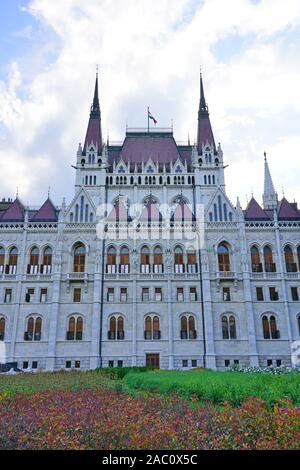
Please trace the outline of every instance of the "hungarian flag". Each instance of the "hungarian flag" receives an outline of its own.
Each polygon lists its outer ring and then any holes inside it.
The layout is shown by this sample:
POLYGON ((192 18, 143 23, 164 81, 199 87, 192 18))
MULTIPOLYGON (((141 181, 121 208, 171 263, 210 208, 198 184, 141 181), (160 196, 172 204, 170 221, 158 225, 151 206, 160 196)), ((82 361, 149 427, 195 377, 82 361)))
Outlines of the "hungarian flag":
POLYGON ((153 121, 155 125, 157 124, 157 120, 153 117, 149 110, 149 107, 148 110, 148 119, 154 120, 153 121))

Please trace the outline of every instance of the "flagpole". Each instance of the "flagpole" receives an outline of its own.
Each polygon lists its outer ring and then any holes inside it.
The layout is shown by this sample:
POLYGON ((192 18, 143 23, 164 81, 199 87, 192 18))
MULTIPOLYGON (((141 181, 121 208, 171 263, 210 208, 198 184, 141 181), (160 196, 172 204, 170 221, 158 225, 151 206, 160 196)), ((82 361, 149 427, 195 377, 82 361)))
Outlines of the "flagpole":
POLYGON ((148 126, 148 134, 149 132, 149 108, 148 106, 147 112, 148 126))

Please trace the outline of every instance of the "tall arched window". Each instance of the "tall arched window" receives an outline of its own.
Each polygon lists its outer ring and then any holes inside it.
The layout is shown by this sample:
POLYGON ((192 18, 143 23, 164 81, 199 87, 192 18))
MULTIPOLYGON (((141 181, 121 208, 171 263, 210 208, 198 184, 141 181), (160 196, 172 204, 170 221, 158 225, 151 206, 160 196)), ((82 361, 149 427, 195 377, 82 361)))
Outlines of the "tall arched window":
POLYGON ((236 321, 234 315, 223 315, 222 318, 222 335, 223 339, 235 339, 237 338, 236 325, 236 321))
POLYGON ((273 255, 271 247, 268 245, 267 244, 264 248, 264 257, 265 271, 268 272, 276 272, 276 266, 273 260, 273 255))
POLYGON ((185 269, 184 268, 184 257, 183 250, 181 247, 177 246, 176 248, 175 246, 174 257, 174 269, 175 273, 184 273, 185 269))
POLYGON ((44 274, 51 274, 52 268, 52 248, 50 247, 46 247, 43 252, 43 256, 41 269, 41 273, 44 274))
POLYGON ((0 247, 0 275, 3 274, 4 270, 5 258, 5 251, 3 247, 0 247))
POLYGON ((124 318, 120 315, 115 315, 111 317, 110 316, 109 324, 108 339, 111 340, 124 340, 125 338, 124 323, 124 318))
POLYGON ((4 317, 0 318, 0 341, 4 341, 5 337, 5 330, 6 322, 4 317))
POLYGON ((230 270, 230 259, 229 250, 226 244, 224 243, 220 243, 218 247, 218 261, 219 271, 222 272, 229 272, 230 270))
POLYGON ((30 274, 38 274, 39 268, 39 250, 37 247, 33 247, 30 252, 29 263, 28 267, 27 268, 27 273, 30 274))
POLYGON ((109 274, 116 274, 117 259, 116 251, 115 247, 112 246, 108 248, 107 255, 107 259, 106 272, 109 274))
POLYGON ((79 243, 75 246, 74 250, 73 265, 73 271, 74 273, 79 272, 81 272, 79 273, 85 272, 86 252, 85 246, 81 243, 79 243))
POLYGON ((188 339, 192 340, 197 338, 197 334, 195 326, 195 319, 193 315, 183 315, 181 318, 181 339, 188 339))
POLYGON ((143 246, 141 250, 141 257, 140 261, 141 269, 141 273, 150 273, 150 251, 148 247, 147 246, 143 246))
POLYGON ((293 250, 292 250, 291 246, 287 245, 284 248, 284 254, 286 269, 287 272, 297 272, 297 266, 294 260, 293 250))
POLYGON ((120 273, 129 273, 130 271, 129 253, 129 249, 125 246, 126 247, 122 247, 120 253, 120 273))
POLYGON ((16 247, 12 247, 9 253, 8 265, 6 269, 6 273, 9 274, 16 274, 17 272, 18 254, 18 250, 16 247))
POLYGON ((163 273, 163 257, 162 248, 158 246, 154 248, 154 263, 153 270, 154 268, 154 273, 163 273))
POLYGON ((197 260, 196 251, 192 250, 189 250, 187 253, 187 267, 188 273, 196 273, 197 271, 197 260))
POLYGON ((27 331, 25 332, 24 339, 26 341, 40 341, 41 339, 42 325, 42 321, 41 317, 30 317, 27 322, 27 331))
POLYGON ((252 272, 262 272, 262 265, 260 261, 260 257, 259 250, 257 246, 253 245, 251 248, 251 256, 252 272))
POLYGON ((83 337, 83 318, 80 316, 73 316, 69 318, 68 325, 68 329, 67 333, 66 338, 69 341, 81 341, 83 337))
POLYGON ((264 315, 262 318, 263 333, 264 339, 279 339, 280 337, 280 333, 277 327, 276 319, 274 315, 264 315))
POLYGON ((150 315, 145 318, 145 329, 144 336, 146 340, 157 340, 161 339, 160 324, 159 317, 157 316, 150 316, 150 315))

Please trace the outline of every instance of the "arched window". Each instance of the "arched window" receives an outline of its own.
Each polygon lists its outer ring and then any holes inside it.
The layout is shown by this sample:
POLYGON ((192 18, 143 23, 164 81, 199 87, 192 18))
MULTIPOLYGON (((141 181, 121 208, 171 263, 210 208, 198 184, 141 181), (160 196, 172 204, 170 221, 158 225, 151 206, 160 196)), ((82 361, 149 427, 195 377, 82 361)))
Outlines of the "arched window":
POLYGON ((30 274, 38 274, 39 260, 39 250, 37 247, 33 247, 30 252, 29 264, 27 269, 27 273, 30 274))
POLYGON ((232 315, 223 315, 222 318, 222 335, 223 339, 235 339, 237 338, 236 327, 236 321, 234 316, 232 315))
POLYGON ((1 317, 3 318, 0 318, 0 341, 4 341, 5 337, 5 329, 6 323, 5 318, 1 317))
POLYGON ((117 261, 116 248, 112 246, 108 248, 107 255, 107 259, 106 272, 109 274, 116 274, 117 271, 116 270, 117 261))
POLYGON ((143 246, 141 250, 140 264, 141 266, 141 273, 150 273, 150 251, 148 247, 147 246, 143 246))
POLYGON ((150 315, 145 318, 145 329, 144 336, 146 340, 157 340, 161 339, 160 325, 160 321, 158 316, 150 316, 150 315))
POLYGON ((222 272, 229 272, 230 270, 230 261, 229 250, 226 244, 224 243, 220 243, 218 247, 218 261, 219 271, 222 272))
POLYGON ((27 322, 27 331, 25 332, 24 339, 26 341, 40 341, 41 339, 42 325, 42 321, 41 317, 30 317, 27 322))
POLYGON ((17 272, 18 254, 18 250, 16 247, 12 247, 9 253, 8 265, 6 269, 6 273, 9 274, 16 274, 17 272))
POLYGON ((120 273, 126 273, 126 274, 130 272, 129 252, 129 249, 125 246, 126 247, 122 247, 120 253, 120 273))
POLYGON ((184 273, 185 269, 184 268, 184 257, 183 250, 181 247, 177 246, 174 251, 174 269, 175 273, 184 273))
POLYGON ((125 338, 124 323, 124 319, 121 315, 118 315, 110 317, 109 324, 108 339, 111 340, 124 340, 125 338))
POLYGON ((298 264, 298 269, 300 272, 300 244, 297 248, 297 252, 298 264))
POLYGON ((287 245, 284 248, 284 254, 286 269, 287 272, 297 272, 297 266, 295 262, 294 261, 294 257, 293 252, 291 246, 287 245))
POLYGON ((51 247, 47 247, 44 249, 43 256, 41 269, 41 273, 44 274, 51 274, 52 268, 52 249, 51 247))
POLYGON ((257 246, 253 245, 251 248, 251 256, 252 272, 262 272, 262 265, 260 261, 260 257, 259 250, 257 246))
POLYGON ((197 338, 197 334, 195 326, 195 319, 193 315, 183 315, 181 318, 181 339, 187 339, 192 340, 197 338))
POLYGON ((187 253, 187 267, 188 273, 197 273, 198 268, 196 256, 196 251, 192 250, 189 250, 187 253))
POLYGON ((83 337, 83 318, 80 316, 73 316, 69 318, 68 325, 68 329, 67 333, 66 338, 69 341, 81 341, 83 337))
POLYGON ((4 270, 5 258, 5 251, 3 247, 0 247, 0 275, 3 274, 4 270))
POLYGON ((265 271, 268 272, 276 272, 276 266, 274 262, 273 261, 273 255, 271 247, 268 245, 267 244, 264 248, 264 257, 265 271))
POLYGON ((74 250, 73 263, 73 271, 74 273, 78 272, 83 273, 81 272, 85 272, 86 252, 85 246, 81 243, 79 243, 75 246, 74 250))
POLYGON ((273 315, 267 316, 269 315, 265 315, 262 317, 263 335, 264 339, 279 339, 280 337, 280 333, 278 329, 277 330, 277 325, 275 316, 273 315))
POLYGON ((154 267, 154 273, 163 273, 163 255, 161 247, 158 246, 154 248, 154 264, 153 269, 154 267))

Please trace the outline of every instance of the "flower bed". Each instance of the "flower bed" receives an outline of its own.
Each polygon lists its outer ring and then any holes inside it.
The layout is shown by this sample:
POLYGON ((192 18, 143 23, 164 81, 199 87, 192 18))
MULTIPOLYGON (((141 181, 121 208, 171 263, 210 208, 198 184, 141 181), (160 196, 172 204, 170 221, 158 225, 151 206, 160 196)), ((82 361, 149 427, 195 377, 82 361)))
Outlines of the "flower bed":
POLYGON ((295 449, 300 448, 300 409, 292 406, 290 402, 281 402, 270 411, 262 400, 253 398, 248 400, 240 407, 233 407, 227 403, 222 409, 209 405, 204 408, 182 401, 175 397, 169 398, 161 396, 135 397, 112 390, 108 394, 105 388, 97 390, 51 390, 39 392, 29 395, 17 395, 0 401, 0 449, 103 449, 107 450, 120 449, 295 449))

